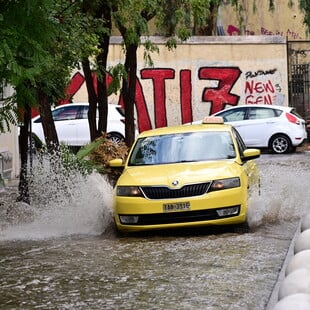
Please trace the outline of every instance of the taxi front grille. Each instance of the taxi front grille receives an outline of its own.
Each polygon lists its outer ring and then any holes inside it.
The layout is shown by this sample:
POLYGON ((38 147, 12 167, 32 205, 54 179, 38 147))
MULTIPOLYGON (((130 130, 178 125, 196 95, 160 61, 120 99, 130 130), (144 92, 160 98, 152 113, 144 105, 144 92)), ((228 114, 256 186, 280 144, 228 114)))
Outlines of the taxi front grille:
POLYGON ((208 190, 211 182, 206 182, 208 183, 202 183, 196 184, 186 185, 181 188, 178 189, 174 189, 162 186, 145 186, 141 187, 142 190, 146 198, 151 199, 167 199, 180 198, 198 196, 205 194, 208 190))

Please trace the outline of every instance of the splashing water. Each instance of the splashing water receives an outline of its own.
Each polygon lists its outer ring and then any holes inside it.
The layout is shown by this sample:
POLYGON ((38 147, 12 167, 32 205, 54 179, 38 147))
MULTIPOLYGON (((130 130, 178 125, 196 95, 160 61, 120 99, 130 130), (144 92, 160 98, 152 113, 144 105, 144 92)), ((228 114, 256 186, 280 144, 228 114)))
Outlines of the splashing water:
POLYGON ((106 231, 112 224, 112 187, 103 175, 94 172, 89 175, 85 175, 79 171, 76 167, 72 167, 69 172, 60 162, 55 163, 60 158, 45 158, 43 157, 33 165, 29 186, 31 201, 31 206, 24 203, 16 203, 7 211, 7 216, 11 223, 1 230, 0 225, 0 240, 11 239, 39 239, 81 234, 99 235, 106 231))
POLYGON ((248 223, 251 228, 256 228, 262 225, 283 222, 293 221, 298 220, 301 216, 310 211, 310 193, 308 189, 310 185, 310 163, 308 157, 310 153, 305 154, 283 155, 278 156, 274 155, 266 155, 261 157, 257 162, 260 172, 261 196, 253 196, 249 198, 248 223))

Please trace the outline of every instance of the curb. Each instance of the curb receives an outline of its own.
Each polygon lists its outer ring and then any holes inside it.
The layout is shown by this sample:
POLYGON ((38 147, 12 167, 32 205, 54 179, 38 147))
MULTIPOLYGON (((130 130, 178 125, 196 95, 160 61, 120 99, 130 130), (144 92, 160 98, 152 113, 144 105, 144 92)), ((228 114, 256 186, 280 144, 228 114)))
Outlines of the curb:
POLYGON ((310 309, 310 214, 308 212, 300 222, 293 237, 277 281, 275 285, 266 308, 266 310, 306 310, 310 309))

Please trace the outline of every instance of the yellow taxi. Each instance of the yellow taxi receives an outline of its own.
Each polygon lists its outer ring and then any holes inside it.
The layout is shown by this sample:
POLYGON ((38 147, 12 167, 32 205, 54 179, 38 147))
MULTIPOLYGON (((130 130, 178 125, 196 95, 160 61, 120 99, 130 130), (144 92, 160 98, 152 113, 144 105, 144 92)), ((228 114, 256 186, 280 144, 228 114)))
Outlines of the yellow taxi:
POLYGON ((153 129, 140 134, 131 149, 125 163, 120 159, 115 159, 109 162, 111 167, 123 167, 124 169, 115 186, 113 204, 114 218, 117 230, 124 232, 134 232, 148 230, 193 227, 212 225, 244 224, 247 220, 247 206, 250 189, 258 189, 259 181, 258 171, 254 159, 260 157, 260 151, 256 149, 247 149, 242 139, 235 128, 228 124, 224 124, 222 118, 206 118, 201 124, 177 126, 153 129))

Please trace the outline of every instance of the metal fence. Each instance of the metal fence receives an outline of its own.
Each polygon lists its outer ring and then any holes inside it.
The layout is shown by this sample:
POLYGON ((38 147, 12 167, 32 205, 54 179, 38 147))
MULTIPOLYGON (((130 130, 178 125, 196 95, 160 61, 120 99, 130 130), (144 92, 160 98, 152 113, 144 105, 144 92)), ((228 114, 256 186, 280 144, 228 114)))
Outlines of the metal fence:
POLYGON ((289 95, 289 102, 291 106, 295 107, 298 113, 306 119, 310 119, 310 41, 297 42, 291 41, 288 44, 288 65, 289 95))

